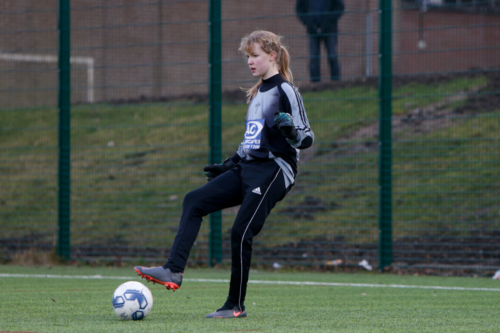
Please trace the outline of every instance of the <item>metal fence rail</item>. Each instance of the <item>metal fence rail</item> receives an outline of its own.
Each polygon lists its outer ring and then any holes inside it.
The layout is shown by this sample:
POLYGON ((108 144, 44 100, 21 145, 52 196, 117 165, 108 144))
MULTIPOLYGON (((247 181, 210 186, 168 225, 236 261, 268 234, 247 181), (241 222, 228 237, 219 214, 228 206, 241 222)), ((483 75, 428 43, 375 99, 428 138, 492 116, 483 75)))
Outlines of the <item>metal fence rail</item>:
MULTIPOLYGON (((204 183, 203 166, 233 155, 244 133, 245 97, 239 87, 249 87, 256 83, 238 49, 241 38, 255 29, 269 30, 283 36, 292 57, 291 68, 317 139, 313 147, 301 153, 297 183, 284 201, 279 203, 254 241, 253 264, 280 267, 287 265, 354 270, 365 259, 371 266, 395 271, 452 274, 488 274, 499 268, 500 212, 498 200, 500 177, 498 158, 500 151, 500 30, 498 1, 436 1, 376 0, 348 1, 338 22, 337 43, 340 78, 332 81, 326 47, 320 46, 321 82, 310 82, 310 39, 293 2, 284 0, 239 2, 226 0, 82 1, 81 0, 0 2, 0 261, 20 260, 31 253, 56 253, 73 260, 165 261, 177 230, 184 195, 204 183)), ((237 211, 236 207, 206 218, 191 254, 190 264, 210 265, 230 262, 230 229, 237 211)))

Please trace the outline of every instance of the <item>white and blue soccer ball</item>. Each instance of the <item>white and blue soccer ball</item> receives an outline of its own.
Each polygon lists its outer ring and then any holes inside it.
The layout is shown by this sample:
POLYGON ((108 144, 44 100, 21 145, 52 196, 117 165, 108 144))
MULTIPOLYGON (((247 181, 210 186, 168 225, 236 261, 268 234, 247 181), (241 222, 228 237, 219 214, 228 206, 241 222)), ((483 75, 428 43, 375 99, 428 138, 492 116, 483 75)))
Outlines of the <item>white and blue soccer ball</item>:
POLYGON ((136 281, 130 281, 120 285, 114 292, 112 304, 115 312, 122 320, 143 320, 150 312, 153 305, 153 298, 149 289, 141 283, 136 281))

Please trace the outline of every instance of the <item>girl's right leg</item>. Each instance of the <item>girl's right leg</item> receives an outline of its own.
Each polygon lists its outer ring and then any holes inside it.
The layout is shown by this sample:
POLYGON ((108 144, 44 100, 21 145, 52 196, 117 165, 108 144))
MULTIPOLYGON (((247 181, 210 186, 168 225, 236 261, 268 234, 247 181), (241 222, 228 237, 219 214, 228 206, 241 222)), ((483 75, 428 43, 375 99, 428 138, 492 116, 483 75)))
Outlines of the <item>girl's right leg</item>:
POLYGON ((168 289, 176 290, 182 285, 182 275, 188 259, 190 251, 198 235, 203 216, 222 209, 239 205, 243 200, 240 167, 239 165, 209 182, 203 186, 187 194, 184 199, 182 214, 178 231, 172 247, 169 260, 164 266, 152 267, 147 267, 137 266, 133 269, 143 278, 154 283, 158 283, 163 285, 168 289))
POLYGON ((242 190, 242 184, 240 174, 240 168, 237 167, 226 172, 199 188, 188 193, 184 198, 181 218, 178 231, 174 241, 168 261, 163 267, 168 268, 173 272, 183 272, 185 268, 192 247, 198 235, 203 217, 209 214, 229 207, 233 207, 241 204, 243 199, 242 190))

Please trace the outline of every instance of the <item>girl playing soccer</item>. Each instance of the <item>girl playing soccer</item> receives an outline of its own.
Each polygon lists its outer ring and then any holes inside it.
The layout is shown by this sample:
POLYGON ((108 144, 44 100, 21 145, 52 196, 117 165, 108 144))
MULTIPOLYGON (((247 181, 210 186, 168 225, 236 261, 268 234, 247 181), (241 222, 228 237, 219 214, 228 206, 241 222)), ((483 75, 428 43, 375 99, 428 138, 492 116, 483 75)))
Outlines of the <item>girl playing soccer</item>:
POLYGON ((260 232, 267 217, 277 202, 281 201, 294 185, 300 150, 308 148, 313 144, 314 134, 309 125, 301 96, 292 83, 292 74, 289 67, 290 59, 289 53, 281 43, 281 37, 267 31, 255 31, 242 39, 239 51, 246 54, 248 66, 253 76, 259 78, 258 83, 246 91, 249 106, 246 117, 246 129, 243 140, 234 156, 227 159, 221 164, 209 165, 204 168, 208 183, 186 195, 184 199, 180 226, 172 247, 169 259, 164 266, 149 268, 137 266, 135 270, 141 277, 164 285, 169 289, 175 290, 181 286, 183 273, 193 244, 197 237, 203 217, 211 213, 227 208, 241 205, 231 231, 232 264, 229 294, 224 305, 216 311, 206 316, 206 318, 238 318, 247 316, 244 304, 251 261, 253 237, 260 232))

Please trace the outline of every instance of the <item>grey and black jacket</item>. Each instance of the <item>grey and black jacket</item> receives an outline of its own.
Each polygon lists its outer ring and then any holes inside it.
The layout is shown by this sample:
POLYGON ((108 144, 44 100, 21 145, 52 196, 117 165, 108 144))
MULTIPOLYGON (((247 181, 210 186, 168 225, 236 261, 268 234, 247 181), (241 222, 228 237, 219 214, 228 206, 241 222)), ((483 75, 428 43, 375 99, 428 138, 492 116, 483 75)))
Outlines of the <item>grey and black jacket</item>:
POLYGON ((246 130, 244 138, 232 160, 236 163, 240 160, 246 161, 274 159, 281 167, 285 175, 286 186, 293 184, 297 171, 297 162, 299 158, 300 149, 307 149, 313 144, 314 134, 310 127, 307 117, 302 98, 297 89, 289 82, 284 79, 279 73, 272 77, 263 81, 256 96, 252 98, 248 108, 246 119, 246 130), (275 111, 285 112, 292 115, 298 138, 297 142, 286 138, 274 123, 275 111))

